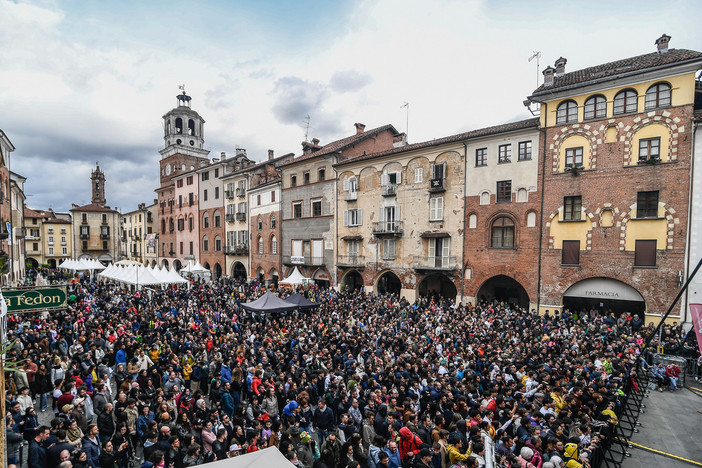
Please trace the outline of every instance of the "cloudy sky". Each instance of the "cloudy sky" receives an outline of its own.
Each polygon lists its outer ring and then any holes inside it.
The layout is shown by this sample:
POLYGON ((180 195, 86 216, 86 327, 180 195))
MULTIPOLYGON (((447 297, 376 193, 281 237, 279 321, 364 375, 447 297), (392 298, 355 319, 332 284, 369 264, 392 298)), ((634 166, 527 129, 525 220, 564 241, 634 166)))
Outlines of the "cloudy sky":
POLYGON ((25 189, 30 207, 66 211, 72 203, 84 204, 90 201, 89 173, 97 160, 107 173, 107 202, 125 212, 153 199, 158 180, 158 150, 163 147, 161 116, 175 105, 178 85, 185 84, 195 109, 204 117, 206 146, 214 156, 241 146, 256 160, 264 159, 269 148, 280 154, 299 151, 305 134, 304 116, 310 115, 309 139, 317 137, 324 143, 353 134, 353 122, 362 122, 370 128, 390 123, 405 132, 407 115, 402 103, 409 102, 409 142, 418 142, 531 116, 521 103, 536 86, 536 63, 527 61, 534 51, 542 51, 541 70, 560 56, 568 58, 567 71, 656 50, 653 41, 664 32, 672 36, 671 47, 702 50, 702 35, 696 1, 585 2, 566 2, 398 0, 348 1, 203 1, 199 2, 126 0, 113 2, 0 0, 0 125, 16 147, 10 168, 28 178, 25 189))

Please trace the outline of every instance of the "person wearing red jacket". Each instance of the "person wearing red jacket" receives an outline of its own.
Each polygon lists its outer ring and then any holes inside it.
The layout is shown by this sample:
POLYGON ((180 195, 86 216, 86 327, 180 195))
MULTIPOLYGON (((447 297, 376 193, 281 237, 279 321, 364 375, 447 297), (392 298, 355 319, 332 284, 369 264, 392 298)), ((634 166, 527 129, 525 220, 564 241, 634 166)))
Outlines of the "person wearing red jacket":
POLYGON ((398 445, 401 459, 404 464, 409 458, 413 459, 420 451, 420 446, 422 443, 421 439, 410 431, 407 427, 403 427, 399 430, 400 438, 398 445))
POLYGON ((670 387, 671 391, 675 391, 678 387, 679 377, 681 373, 681 370, 676 364, 672 363, 666 366, 666 375, 670 381, 670 387))

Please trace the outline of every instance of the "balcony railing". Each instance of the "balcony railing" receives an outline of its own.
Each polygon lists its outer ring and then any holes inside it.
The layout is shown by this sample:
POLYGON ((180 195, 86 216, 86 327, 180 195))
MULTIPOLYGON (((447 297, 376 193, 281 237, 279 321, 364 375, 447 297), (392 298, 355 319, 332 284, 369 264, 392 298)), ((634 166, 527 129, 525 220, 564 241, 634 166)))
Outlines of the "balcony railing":
POLYGON ((358 198, 358 192, 356 191, 348 191, 346 192, 345 193, 345 197, 344 197, 346 201, 356 201, 358 198))
POLYGON ((244 188, 238 187, 240 188, 236 188, 236 195, 241 198, 245 197, 246 191, 244 188))
POLYGON ((414 256, 414 269, 433 270, 453 270, 457 268, 457 257, 453 256, 448 257, 426 256, 414 256))
POLYGON ((442 192, 446 190, 446 179, 444 178, 436 178, 430 180, 430 186, 429 191, 432 192, 442 192))
POLYGON ((243 212, 238 212, 240 213, 236 213, 236 219, 239 221, 245 221, 247 216, 247 214, 243 212))
POLYGON ((101 233, 100 236, 101 239, 108 239, 110 238, 110 234, 108 233, 101 233))
POLYGON ((235 255, 247 255, 249 252, 249 246, 245 244, 241 244, 239 245, 233 246, 229 245, 225 247, 225 252, 226 254, 235 255))
POLYGON ((283 264, 288 265, 295 265, 316 266, 320 266, 324 265, 324 257, 302 256, 283 256, 283 264))
POLYGON ((90 234, 88 233, 81 233, 80 235, 79 233, 79 238, 82 239, 88 239, 90 238, 90 234))
POLYGON ((234 197, 234 191, 230 190, 226 190, 225 193, 225 197, 228 199, 233 199, 234 197))
POLYGON ((404 228, 404 221, 397 220, 393 221, 381 221, 372 223, 372 230, 373 234, 377 236, 386 235, 392 235, 401 236, 403 232, 404 228))
POLYGON ((382 196, 387 197, 391 196, 395 196, 397 192, 397 185, 395 184, 389 184, 391 185, 386 185, 382 186, 382 196))
POLYGON ((365 256, 357 255, 337 255, 337 266, 351 266, 356 267, 361 266, 365 266, 366 262, 365 260, 365 256))
POLYGON ((234 213, 227 213, 225 216, 225 220, 228 222, 232 222, 235 221, 236 218, 234 213))

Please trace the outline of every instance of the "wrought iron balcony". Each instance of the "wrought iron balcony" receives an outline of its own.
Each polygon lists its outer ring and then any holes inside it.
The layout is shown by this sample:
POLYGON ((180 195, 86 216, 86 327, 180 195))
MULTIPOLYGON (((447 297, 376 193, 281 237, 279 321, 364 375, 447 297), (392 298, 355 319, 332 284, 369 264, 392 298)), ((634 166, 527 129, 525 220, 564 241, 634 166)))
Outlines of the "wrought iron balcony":
POLYGON ((108 233, 101 233, 100 236, 101 239, 108 239, 110 238, 110 234, 108 233))
POLYGON ((235 221, 236 218, 234 213, 227 213, 225 216, 225 220, 228 222, 232 222, 235 221))
POLYGON ((236 214, 236 219, 239 221, 246 221, 247 214, 243 212, 239 212, 237 213, 236 214))
POLYGON ((414 268, 418 270, 455 270, 457 267, 457 257, 453 256, 448 257, 434 256, 414 256, 414 268))
POLYGON ((81 233, 80 235, 79 233, 79 238, 82 239, 88 239, 90 238, 90 234, 88 233, 81 233))
POLYGON ((225 197, 228 199, 233 199, 234 197, 234 191, 230 190, 226 190, 225 193, 225 197))
POLYGON ((324 266, 324 257, 300 256, 283 256, 283 264, 288 265, 318 266, 324 266))
POLYGON ((241 244, 236 246, 228 245, 225 248, 225 253, 231 255, 248 255, 249 251, 249 246, 246 244, 241 244))
POLYGON ((357 255, 337 255, 337 266, 342 267, 358 267, 365 266, 366 262, 365 260, 365 256, 357 255))
POLYGON ((246 190, 243 188, 240 187, 236 188, 236 193, 237 197, 243 198, 246 194, 246 190))
POLYGON ((372 233, 376 236, 391 235, 398 236, 402 236, 404 228, 404 221, 397 220, 393 221, 381 221, 372 223, 372 233))
POLYGON ((397 192, 397 185, 395 184, 390 184, 388 185, 383 185, 381 190, 382 196, 386 197, 395 196, 397 192))

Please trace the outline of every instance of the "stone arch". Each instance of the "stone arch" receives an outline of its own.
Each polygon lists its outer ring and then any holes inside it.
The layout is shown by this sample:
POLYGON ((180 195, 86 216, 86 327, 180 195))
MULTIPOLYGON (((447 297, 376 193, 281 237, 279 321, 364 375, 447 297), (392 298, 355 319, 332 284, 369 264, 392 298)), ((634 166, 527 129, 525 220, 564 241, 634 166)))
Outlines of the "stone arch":
POLYGON ((668 128, 669 134, 669 140, 667 161, 673 161, 677 160, 678 144, 680 131, 685 128, 677 125, 682 121, 679 117, 671 118, 670 112, 662 110, 648 112, 645 117, 638 116, 633 120, 633 124, 624 128, 619 140, 624 142, 624 158, 623 165, 632 165, 632 154, 634 149, 632 146, 633 137, 638 131, 647 126, 653 124, 658 124, 668 128))
POLYGON ((588 124, 583 124, 578 123, 562 127, 554 136, 550 148, 553 152, 552 161, 552 172, 558 172, 560 163, 561 146, 566 139, 572 136, 579 135, 587 139, 590 145, 590 169, 596 169, 597 155, 597 150, 598 140, 601 144, 601 134, 599 130, 588 124))
MULTIPOLYGON (((592 236, 593 228, 597 226, 594 215, 591 211, 584 207, 583 209, 587 218, 586 222, 591 223, 587 230, 586 237, 586 246, 585 250, 590 251, 592 248, 592 236)), ((548 232, 547 239, 548 237, 548 246, 549 250, 554 249, 554 237, 551 233, 551 226, 553 219, 561 213, 564 205, 560 205, 549 217, 547 221, 545 226, 548 232)))
MULTIPOLYGON (((666 245, 664 249, 656 249, 659 250, 672 250, 674 246, 674 232, 675 226, 679 224, 680 220, 675 210, 664 202, 659 201, 659 207, 662 206, 664 210, 667 228, 666 241, 666 245)), ((619 250, 624 251, 626 247, 626 228, 629 221, 630 221, 632 212, 636 209, 637 204, 635 203, 630 206, 628 211, 622 213, 621 220, 616 222, 616 226, 621 228, 620 233, 620 241, 619 250)))
POLYGON ((480 192, 479 197, 479 201, 480 205, 489 205, 490 203, 490 193, 488 190, 484 190, 480 192))
POLYGON ((368 191, 373 190, 380 187, 380 178, 378 175, 378 170, 374 167, 370 166, 362 169, 359 174, 359 191, 368 191))
POLYGON ((376 293, 395 293, 400 294, 403 286, 399 275, 391 269, 386 269, 379 272, 374 280, 374 289, 376 293))
POLYGON ((415 183, 415 170, 421 167, 422 171, 422 183, 426 182, 431 176, 430 172, 431 170, 431 164, 430 160, 426 157, 422 156, 418 156, 413 158, 407 163, 406 169, 407 179, 408 177, 407 183, 415 183))
POLYGON ((484 235, 486 236, 486 246, 492 246, 492 239, 493 223, 499 219, 505 217, 511 220, 514 228, 513 239, 513 248, 519 248, 519 240, 521 233, 521 229, 523 225, 515 214, 506 210, 501 210, 494 213, 486 219, 486 227, 484 235))
POLYGON ((611 211, 612 215, 612 226, 618 225, 617 219, 619 216, 620 211, 618 207, 614 206, 610 202, 601 204, 595 209, 594 214, 597 220, 598 225, 602 228, 602 216, 605 211, 611 211))

